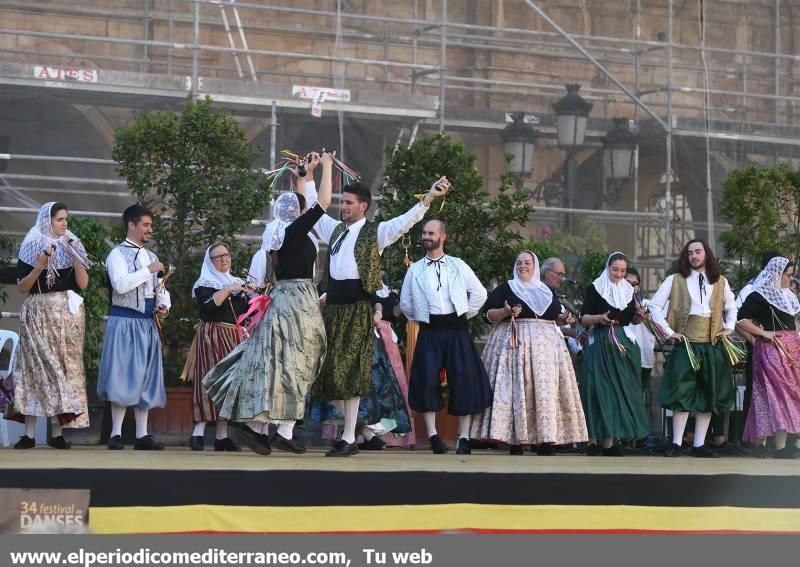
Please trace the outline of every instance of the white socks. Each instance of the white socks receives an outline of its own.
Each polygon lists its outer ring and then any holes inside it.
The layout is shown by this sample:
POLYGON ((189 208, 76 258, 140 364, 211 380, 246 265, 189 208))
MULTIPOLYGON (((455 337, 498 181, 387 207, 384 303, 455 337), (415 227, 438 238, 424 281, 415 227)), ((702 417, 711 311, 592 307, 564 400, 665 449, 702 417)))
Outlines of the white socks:
POLYGON ((423 416, 427 431, 428 437, 431 437, 438 434, 436 426, 436 412, 424 412, 423 416))
POLYGON ((276 423, 278 425, 277 429, 277 433, 282 437, 287 440, 291 440, 293 436, 293 429, 295 424, 295 420, 273 420, 273 423, 276 423))
POLYGON ((218 419, 216 422, 216 434, 215 438, 219 441, 228 437, 228 420, 218 419))
POLYGON ((197 422, 194 424, 194 428, 192 434, 193 437, 198 436, 203 437, 205 432, 206 422, 197 422))
POLYGON ((785 448, 787 441, 787 430, 777 430, 774 437, 775 443, 775 450, 781 450, 785 448))
POLYGON ((689 416, 689 412, 673 411, 672 422, 673 428, 672 443, 678 445, 682 445, 683 441, 683 437, 689 416))
POLYGON ((122 436, 122 427, 127 407, 114 404, 111 404, 112 426, 111 436, 122 436))
POLYGON ((465 416, 459 416, 459 439, 469 439, 472 417, 470 414, 465 416))
POLYGON ((344 429, 343 430, 341 440, 349 444, 355 443, 355 431, 358 414, 358 409, 360 401, 360 398, 356 397, 343 402, 344 429))
POLYGON ((706 436, 711 420, 711 413, 705 413, 695 412, 695 429, 693 445, 695 447, 700 447, 704 445, 706 436))
POLYGON ((134 408, 134 412, 136 425, 136 438, 139 439, 144 437, 148 435, 147 431, 148 427, 148 420, 149 410, 145 410, 134 408))
POLYGON ((51 437, 55 438, 63 435, 63 427, 60 422, 57 416, 51 417, 51 437))
POLYGON ((25 435, 33 440, 35 437, 35 431, 37 416, 29 416, 24 416, 25 430, 25 435))
POLYGON ((612 447, 614 443, 614 438, 604 438, 603 440, 602 438, 600 445, 602 449, 608 449, 612 447))

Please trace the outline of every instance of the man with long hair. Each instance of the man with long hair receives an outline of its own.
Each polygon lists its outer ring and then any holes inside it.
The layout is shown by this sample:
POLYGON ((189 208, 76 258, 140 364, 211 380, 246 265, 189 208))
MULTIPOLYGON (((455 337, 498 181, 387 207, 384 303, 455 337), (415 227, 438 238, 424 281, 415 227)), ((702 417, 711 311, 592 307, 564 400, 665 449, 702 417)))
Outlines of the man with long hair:
POLYGON ((696 457, 717 457, 718 455, 704 445, 712 415, 729 410, 735 398, 732 370, 722 343, 723 337, 732 333, 736 322, 737 310, 734 296, 726 279, 721 275, 716 257, 703 240, 695 239, 687 243, 680 254, 677 273, 667 277, 649 303, 652 320, 661 326, 675 346, 665 365, 659 393, 659 401, 663 407, 673 411, 673 429, 672 442, 665 452, 667 456, 683 455, 682 440, 690 412, 695 412, 695 428, 693 445, 690 454, 696 457))

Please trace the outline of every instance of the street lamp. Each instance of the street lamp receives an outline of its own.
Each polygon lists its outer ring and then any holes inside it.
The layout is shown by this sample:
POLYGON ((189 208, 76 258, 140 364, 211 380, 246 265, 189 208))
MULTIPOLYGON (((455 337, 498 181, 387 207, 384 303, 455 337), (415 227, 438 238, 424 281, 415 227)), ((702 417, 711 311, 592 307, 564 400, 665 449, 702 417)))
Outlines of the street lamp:
MULTIPOLYGON (((558 146, 566 151, 565 177, 566 193, 563 204, 567 208, 573 208, 573 201, 575 190, 577 169, 576 158, 577 151, 584 143, 588 117, 592 109, 593 105, 579 95, 580 85, 576 84, 566 84, 567 94, 552 105, 557 121, 558 146)), ((574 217, 570 212, 567 216, 567 230, 572 234, 574 227, 574 217)))
POLYGON ((524 186, 525 179, 531 177, 535 151, 535 141, 539 133, 531 126, 524 122, 525 114, 521 112, 511 112, 512 122, 501 133, 503 141, 505 155, 512 155, 511 160, 507 164, 507 171, 513 175, 515 189, 519 192, 524 186))
POLYGON ((605 200, 609 202, 614 202, 620 198, 624 184, 633 177, 634 157, 638 141, 638 136, 628 128, 628 120, 624 118, 614 118, 612 127, 602 140, 604 149, 603 156, 604 172, 609 190, 605 200))

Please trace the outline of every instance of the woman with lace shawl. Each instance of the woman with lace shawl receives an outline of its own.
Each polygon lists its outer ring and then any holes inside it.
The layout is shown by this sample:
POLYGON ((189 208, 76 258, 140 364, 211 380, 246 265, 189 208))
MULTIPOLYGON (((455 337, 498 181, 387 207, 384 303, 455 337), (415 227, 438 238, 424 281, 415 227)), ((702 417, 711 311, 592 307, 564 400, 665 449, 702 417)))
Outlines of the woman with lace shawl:
POLYGON ((273 219, 265 228, 264 239, 267 260, 270 266, 265 272, 277 282, 269 295, 270 305, 256 325, 250 338, 235 349, 205 376, 203 382, 210 398, 216 406, 220 417, 240 424, 251 449, 261 454, 270 454, 272 445, 279 449, 297 453, 306 451, 292 438, 295 421, 303 418, 307 396, 322 366, 326 350, 326 337, 317 294, 312 278, 317 253, 315 245, 309 233, 330 204, 332 184, 332 159, 327 153, 322 156, 323 172, 318 203, 306 211, 298 193, 285 193, 278 197, 273 208, 273 219), (279 425, 275 436, 271 441, 265 431, 269 421, 279 425))
POLYGON ((217 241, 209 246, 205 253, 200 275, 192 290, 192 296, 199 306, 200 322, 180 379, 193 381, 193 414, 194 428, 190 441, 190 448, 195 451, 204 450, 204 433, 207 422, 216 422, 215 451, 237 452, 241 450, 228 436, 228 422, 217 415, 216 408, 209 398, 202 383, 204 376, 245 338, 244 329, 237 323, 238 317, 247 311, 248 304, 244 281, 231 275, 231 251, 227 243, 217 241))
POLYGON ((743 437, 744 441, 757 443, 756 456, 764 456, 765 452, 761 445, 767 437, 775 437, 776 458, 795 458, 799 451, 792 445, 787 445, 787 434, 800 434, 800 340, 796 328, 795 318, 800 311, 800 303, 790 288, 796 267, 787 258, 778 256, 772 259, 754 281, 752 290, 738 311, 737 329, 748 334, 753 339, 753 381, 752 400, 747 414, 743 437))
POLYGON ((87 287, 89 280, 88 271, 92 263, 76 235, 68 230, 68 211, 64 203, 50 202, 41 206, 36 223, 29 231, 21 245, 17 267, 18 290, 28 295, 20 311, 20 340, 13 371, 10 380, 13 386, 13 401, 3 409, 6 418, 25 422, 25 433, 15 445, 18 450, 35 447, 35 427, 37 416, 51 419, 52 435, 47 444, 55 449, 69 449, 70 445, 62 436, 62 429, 88 427, 86 380, 83 362, 84 322, 83 300, 76 292, 87 287))
POLYGON ((585 350, 579 389, 590 440, 599 443, 590 445, 589 453, 607 456, 623 456, 622 446, 614 444, 615 439, 639 439, 647 436, 650 430, 648 417, 642 402, 642 392, 640 379, 641 357, 640 349, 631 337, 633 333, 626 328, 632 323, 641 323, 641 316, 637 309, 633 287, 626 281, 627 259, 621 252, 614 252, 608 257, 605 268, 598 278, 588 287, 582 307, 581 321, 585 328, 590 328, 590 344, 585 350))
POLYGON ((537 445, 540 454, 551 454, 555 446, 587 441, 588 436, 574 369, 559 323, 563 318, 563 307, 555 294, 540 278, 539 260, 533 252, 526 250, 517 255, 512 279, 496 288, 490 295, 483 309, 484 317, 493 327, 482 356, 494 392, 492 404, 478 418, 473 418, 471 438, 509 444, 511 455, 521 455, 524 445, 537 445))

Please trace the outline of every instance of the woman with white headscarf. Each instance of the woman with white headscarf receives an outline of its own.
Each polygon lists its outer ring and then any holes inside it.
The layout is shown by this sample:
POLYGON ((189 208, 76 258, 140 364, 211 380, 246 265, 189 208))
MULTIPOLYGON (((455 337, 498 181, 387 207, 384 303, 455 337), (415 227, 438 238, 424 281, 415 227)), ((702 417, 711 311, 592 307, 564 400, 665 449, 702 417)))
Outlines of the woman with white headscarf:
MULTIPOLYGON (((795 319, 800 311, 800 303, 790 287, 795 273, 795 266, 787 258, 778 256, 772 259, 754 281, 752 290, 739 310, 737 328, 753 336, 753 377, 752 400, 748 411, 743 437, 745 441, 757 443, 759 448, 767 437, 774 437, 776 451, 773 457, 793 459, 799 454, 793 445, 787 445, 787 433, 800 434, 800 369, 797 365, 800 358, 800 338, 797 333, 795 319)), ((765 449, 757 449, 757 456, 763 456, 765 449)))
POLYGON ((332 184, 332 158, 325 153, 322 158, 323 172, 318 202, 310 209, 303 211, 296 193, 286 193, 276 200, 272 220, 265 231, 266 258, 269 265, 267 272, 277 282, 269 294, 270 306, 255 327, 252 336, 212 369, 203 381, 209 396, 218 409, 219 416, 245 425, 242 429, 252 450, 262 454, 270 454, 271 446, 295 453, 306 451, 293 440, 293 428, 296 421, 303 418, 307 396, 322 366, 327 344, 317 291, 312 278, 317 253, 315 244, 309 234, 330 203, 332 184), (264 431, 269 421, 278 424, 277 434, 271 441, 264 431))
POLYGON ((562 316, 562 307, 556 295, 540 278, 539 260, 533 252, 525 250, 517 256, 511 280, 498 286, 490 295, 483 309, 484 317, 494 326, 483 352, 483 360, 494 392, 492 404, 472 423, 471 438, 505 443, 511 445, 511 454, 522 455, 524 445, 538 445, 541 454, 550 454, 554 446, 586 441, 588 437, 576 379, 571 359, 558 323, 562 316))
POLYGON ((586 419, 590 441, 600 442, 600 450, 594 445, 590 446, 590 454, 600 452, 605 456, 623 456, 621 445, 614 445, 615 439, 637 439, 646 437, 649 432, 649 419, 642 403, 642 392, 640 379, 641 359, 640 348, 629 337, 626 327, 641 320, 636 304, 633 287, 626 281, 627 259, 621 252, 614 252, 608 257, 605 268, 601 274, 587 290, 582 308, 581 322, 587 328, 591 327, 591 344, 585 350, 579 389, 586 419))
POLYGON ((69 449, 70 445, 62 435, 62 427, 75 428, 88 427, 86 383, 83 361, 84 323, 83 300, 76 292, 87 287, 89 278, 87 270, 92 264, 77 236, 68 230, 68 211, 64 203, 50 202, 41 207, 36 223, 27 234, 20 248, 17 269, 18 286, 21 293, 29 293, 20 311, 20 340, 13 372, 9 379, 13 385, 13 403, 3 409, 7 419, 24 420, 25 434, 14 447, 18 449, 34 448, 36 417, 51 418, 52 436, 47 445, 57 449, 69 449))
POLYGON ((190 441, 190 449, 197 451, 203 450, 205 426, 209 422, 216 422, 215 451, 226 451, 233 452, 242 450, 228 436, 227 420, 218 416, 216 408, 209 398, 202 383, 203 377, 221 360, 226 356, 245 338, 243 329, 236 321, 249 308, 243 280, 231 274, 231 249, 225 242, 215 242, 206 250, 200 276, 193 286, 192 295, 199 307, 201 319, 181 376, 183 380, 193 379, 193 414, 194 428, 190 441))

